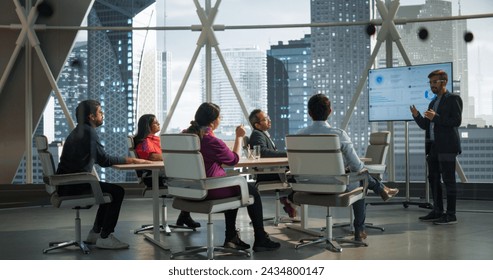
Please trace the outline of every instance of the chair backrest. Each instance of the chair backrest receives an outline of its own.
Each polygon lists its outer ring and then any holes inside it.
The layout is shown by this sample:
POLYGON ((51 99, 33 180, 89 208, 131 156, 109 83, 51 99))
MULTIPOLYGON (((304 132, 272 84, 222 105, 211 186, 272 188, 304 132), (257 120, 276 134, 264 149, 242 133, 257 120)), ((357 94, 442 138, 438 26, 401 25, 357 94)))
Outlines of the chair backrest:
POLYGON ((181 133, 179 134, 161 134, 161 145, 166 171, 167 178, 174 178, 198 180, 205 179, 206 177, 204 161, 201 153, 200 152, 200 139, 196 134, 181 133))
POLYGON ((130 158, 131 157, 137 158, 138 157, 135 151, 135 149, 134 136, 130 135, 128 135, 127 138, 127 145, 130 158))
POLYGON ((245 156, 245 157, 249 158, 251 156, 250 153, 250 140, 249 136, 245 135, 243 138, 243 143, 242 149, 245 156))
POLYGON ((366 151, 365 157, 373 159, 370 161, 366 164, 386 164, 386 162, 390 141, 390 137, 391 135, 389 131, 383 131, 379 132, 375 132, 370 134, 369 144, 366 151))
MULTIPOLYGON (((135 136, 129 135, 127 137, 127 144, 129 156, 135 158, 139 158, 135 150, 135 146, 134 137, 135 136)), ((144 170, 135 170, 137 176, 140 182, 143 182, 143 175, 151 172, 144 170)))
POLYGON ((48 149, 49 146, 47 137, 43 135, 35 135, 34 137, 36 146, 41 163, 43 171, 43 181, 45 182, 46 190, 50 195, 56 191, 56 187, 49 185, 49 176, 55 175, 55 166, 53 158, 51 153, 48 149))
POLYGON ((245 149, 249 149, 250 140, 249 136, 245 135, 243 138, 243 148, 245 149))
POLYGON ((291 174, 294 175, 297 182, 292 184, 293 190, 307 190, 326 193, 340 193, 346 190, 346 184, 340 183, 334 183, 334 176, 345 176, 345 170, 342 153, 340 149, 340 141, 338 135, 286 135, 286 143, 289 165, 291 174))

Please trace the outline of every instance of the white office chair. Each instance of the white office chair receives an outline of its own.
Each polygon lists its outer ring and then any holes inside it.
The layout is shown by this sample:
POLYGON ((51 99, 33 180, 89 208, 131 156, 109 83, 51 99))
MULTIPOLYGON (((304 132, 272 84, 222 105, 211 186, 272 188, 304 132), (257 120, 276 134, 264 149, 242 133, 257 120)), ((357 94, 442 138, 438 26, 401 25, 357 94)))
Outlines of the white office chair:
MULTIPOLYGON (((161 209, 161 218, 160 231, 164 231, 167 235, 171 235, 172 229, 183 229, 196 231, 196 229, 190 227, 171 224, 168 223, 168 217, 166 199, 170 197, 168 193, 168 189, 167 185, 159 188, 159 196, 162 200, 161 209)), ((143 186, 142 196, 148 198, 152 197, 152 171, 148 170, 135 170, 140 184, 143 186)), ((127 144, 129 152, 129 156, 132 157, 138 158, 135 149, 134 137, 128 134, 127 139, 127 144)), ((153 230, 154 226, 151 224, 144 224, 139 228, 134 230, 134 235, 149 230, 153 230)))
POLYGON ((91 251, 81 238, 81 222, 79 209, 88 209, 97 204, 102 204, 111 202, 111 196, 108 194, 103 194, 97 177, 90 173, 75 173, 71 174, 55 175, 55 167, 52 155, 48 149, 48 141, 45 135, 35 135, 35 143, 42 166, 43 170, 43 179, 45 183, 46 190, 50 196, 50 200, 52 205, 57 208, 71 208, 76 211, 75 224, 75 239, 68 241, 55 241, 49 243, 49 248, 43 250, 43 254, 56 249, 72 246, 78 246, 86 255, 91 251), (85 195, 61 196, 57 194, 57 186, 62 185, 67 185, 80 184, 83 183, 89 183, 91 186, 92 193, 85 195))
POLYGON ((369 144, 366 151, 365 158, 371 158, 371 161, 366 162, 365 165, 371 175, 381 181, 386 170, 386 163, 390 142, 391 133, 388 131, 383 131, 379 132, 375 132, 370 134, 369 144))
POLYGON ((303 239, 294 247, 297 249, 309 245, 321 243, 326 243, 328 250, 339 252, 343 251, 338 243, 350 243, 363 246, 367 246, 366 242, 333 237, 332 232, 332 216, 330 210, 331 207, 348 207, 360 199, 364 199, 367 186, 367 179, 366 174, 345 173, 345 168, 340 147, 339 137, 336 135, 287 135, 286 140, 290 170, 297 183, 290 183, 295 192, 294 197, 294 202, 299 204, 314 205, 326 207, 327 211, 326 218, 326 226, 324 232, 324 236, 317 239, 303 239), (359 187, 350 192, 346 192, 347 185, 357 181, 363 181, 363 187, 359 187))
POLYGON ((173 207, 184 211, 207 214, 208 216, 207 231, 207 245, 199 247, 187 247, 185 251, 173 253, 171 258, 184 255, 195 254, 202 252, 207 252, 207 259, 214 259, 214 252, 218 251, 235 254, 250 256, 250 252, 214 246, 212 214, 247 206, 253 203, 253 197, 249 195, 246 179, 240 175, 207 178, 206 176, 203 158, 200 152, 200 140, 198 136, 194 134, 162 134, 161 138, 163 157, 166 163, 166 171, 168 178, 168 186, 169 193, 174 196, 173 207), (226 188, 224 187, 239 186, 241 193, 237 196, 223 199, 205 200, 209 189, 226 188))

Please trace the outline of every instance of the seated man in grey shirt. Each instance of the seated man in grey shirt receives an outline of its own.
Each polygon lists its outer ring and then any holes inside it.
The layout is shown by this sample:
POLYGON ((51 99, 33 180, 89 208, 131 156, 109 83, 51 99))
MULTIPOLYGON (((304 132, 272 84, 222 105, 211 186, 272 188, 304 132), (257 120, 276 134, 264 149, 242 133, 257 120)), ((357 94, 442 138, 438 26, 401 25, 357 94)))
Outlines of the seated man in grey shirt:
MULTIPOLYGON (((351 172, 361 172, 365 167, 363 163, 359 158, 353 147, 351 140, 345 131, 341 129, 331 127, 327 121, 330 114, 332 112, 330 100, 324 94, 316 94, 311 97, 308 103, 308 111, 313 121, 311 125, 297 132, 297 134, 303 135, 312 134, 334 134, 339 136, 344 163, 347 169, 351 172)), ((364 226, 365 212, 365 207, 364 200, 361 200, 353 204, 353 208, 355 216, 354 227, 355 225, 355 240, 361 240, 366 238, 366 234, 364 226)), ((372 190, 377 194, 381 196, 384 202, 397 194, 399 190, 385 186, 379 181, 368 174, 368 189, 372 190)), ((351 185, 347 187, 349 191, 355 187, 351 185)))

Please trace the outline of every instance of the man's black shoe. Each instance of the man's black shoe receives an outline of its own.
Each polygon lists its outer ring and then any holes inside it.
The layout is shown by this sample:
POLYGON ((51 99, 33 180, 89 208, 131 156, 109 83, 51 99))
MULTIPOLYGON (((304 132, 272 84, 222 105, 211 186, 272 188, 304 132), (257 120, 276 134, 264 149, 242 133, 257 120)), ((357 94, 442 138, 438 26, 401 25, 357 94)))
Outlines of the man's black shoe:
POLYGON ((257 252, 272 251, 276 250, 280 248, 280 243, 272 241, 267 237, 265 238, 260 239, 262 240, 255 240, 253 247, 253 251, 257 252))
POLYGON ((419 220, 428 222, 432 222, 436 221, 442 217, 442 213, 437 212, 433 211, 431 212, 425 216, 423 216, 419 217, 419 220))
POLYGON ((455 215, 449 214, 444 214, 441 218, 434 222, 435 225, 444 225, 457 224, 457 219, 455 215))

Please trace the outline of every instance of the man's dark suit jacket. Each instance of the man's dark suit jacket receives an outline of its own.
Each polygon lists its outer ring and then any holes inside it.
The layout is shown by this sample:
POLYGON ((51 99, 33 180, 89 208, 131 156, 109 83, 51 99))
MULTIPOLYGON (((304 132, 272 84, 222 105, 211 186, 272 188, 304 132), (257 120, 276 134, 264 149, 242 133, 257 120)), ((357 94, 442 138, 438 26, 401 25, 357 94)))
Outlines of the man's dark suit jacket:
MULTIPOLYGON (((269 138, 262 130, 254 129, 251 134, 249 144, 251 149, 256 145, 261 145, 261 157, 269 158, 276 157, 287 157, 287 153, 283 151, 277 151, 269 138)), ((267 181, 280 180, 279 176, 276 174, 257 174, 257 182, 263 181, 267 181)))
MULTIPOLYGON (((453 94, 447 91, 442 97, 437 109, 435 117, 433 118, 434 128, 435 146, 438 153, 443 153, 460 154, 461 152, 460 138, 458 128, 461 124, 463 103, 459 95, 453 94)), ((418 126, 426 131, 425 141, 426 139, 426 154, 429 154, 431 144, 429 126, 430 128, 430 120, 420 114, 414 118, 414 119, 418 126)), ((438 98, 434 98, 429 104, 428 109, 432 109, 435 102, 438 98)))
POLYGON ((249 144, 252 149, 256 145, 260 145, 261 147, 261 157, 269 158, 274 157, 287 157, 287 153, 283 151, 277 151, 277 150, 274 146, 269 138, 263 131, 256 129, 254 129, 251 134, 250 138, 250 142, 249 144))

